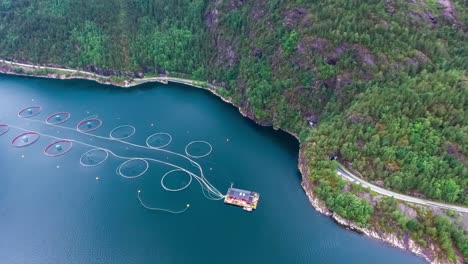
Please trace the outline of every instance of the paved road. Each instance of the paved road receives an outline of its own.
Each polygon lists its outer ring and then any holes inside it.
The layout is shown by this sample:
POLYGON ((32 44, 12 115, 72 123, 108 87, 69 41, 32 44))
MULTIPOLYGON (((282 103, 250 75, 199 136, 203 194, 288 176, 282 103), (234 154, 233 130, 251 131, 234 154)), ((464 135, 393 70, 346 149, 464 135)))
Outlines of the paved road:
MULTIPOLYGON (((200 85, 195 81, 188 79, 173 77, 164 76, 162 77, 152 77, 138 78, 134 78, 131 83, 126 84, 126 88, 127 87, 133 86, 148 82, 158 82, 167 83, 168 81, 200 87, 200 85)), ((9 61, 0 59, 0 63, 11 64, 9 65, 21 67, 42 69, 55 70, 71 73, 78 74, 78 73, 86 75, 95 78, 97 77, 105 79, 111 78, 109 76, 105 76, 96 74, 96 73, 79 70, 73 69, 59 68, 55 67, 43 66, 13 62, 9 61)), ((207 84, 209 88, 216 88, 214 85, 207 84)))
MULTIPOLYGON (((26 64, 8 61, 6 60, 0 60, 1 63, 9 64, 22 67, 34 68, 45 69, 53 70, 57 70, 65 72, 76 73, 80 72, 84 74, 90 75, 94 75, 99 76, 91 72, 81 71, 70 69, 61 68, 42 66, 34 65, 30 64, 26 64)), ((104 77, 106 76, 101 76, 104 77)))
POLYGON ((437 208, 448 209, 462 213, 468 213, 468 208, 460 206, 453 205, 435 202, 406 195, 401 194, 390 191, 377 186, 372 184, 353 174, 344 168, 342 165, 338 164, 338 169, 337 174, 342 177, 346 180, 353 182, 362 186, 368 188, 377 193, 387 196, 393 197, 396 199, 417 204, 434 207, 437 208))

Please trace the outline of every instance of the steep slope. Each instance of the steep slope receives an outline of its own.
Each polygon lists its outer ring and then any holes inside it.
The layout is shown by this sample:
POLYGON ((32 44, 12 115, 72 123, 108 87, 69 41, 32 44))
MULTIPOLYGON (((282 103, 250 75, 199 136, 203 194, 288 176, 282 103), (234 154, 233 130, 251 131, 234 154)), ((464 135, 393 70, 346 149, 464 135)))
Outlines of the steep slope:
POLYGON ((219 0, 116 0, 110 1, 0 0, 0 57, 42 64, 52 64, 85 69, 108 75, 138 76, 171 73, 179 73, 223 86, 226 94, 258 121, 293 132, 299 136, 307 157, 313 189, 329 208, 363 226, 373 226, 411 236, 422 244, 432 241, 441 245, 442 253, 454 260, 459 249, 468 258, 468 239, 452 225, 424 212, 408 217, 400 215, 398 207, 391 202, 369 198, 365 191, 344 182, 336 176, 336 164, 328 158, 336 157, 344 164, 358 171, 369 181, 393 190, 444 202, 468 205, 467 187, 468 183, 468 106, 466 100, 468 96, 468 5, 464 0, 367 0, 337 0, 312 1, 290 0, 227 1, 219 0))

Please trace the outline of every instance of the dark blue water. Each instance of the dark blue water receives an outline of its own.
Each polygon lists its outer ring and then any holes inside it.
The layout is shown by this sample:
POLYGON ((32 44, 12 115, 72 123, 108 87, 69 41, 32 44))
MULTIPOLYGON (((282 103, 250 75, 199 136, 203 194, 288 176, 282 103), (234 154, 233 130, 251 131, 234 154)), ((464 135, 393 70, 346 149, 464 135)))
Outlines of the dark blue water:
MULTIPOLYGON (((297 168, 298 144, 291 136, 258 126, 241 116, 235 109, 205 91, 185 86, 148 84, 129 89, 124 89, 83 81, 64 81, 14 77, 0 75, 0 122, 58 137, 69 138, 108 149, 122 156, 159 158, 194 171, 193 166, 182 158, 85 135, 17 117, 17 111, 32 105, 40 105, 44 110, 33 120, 43 120, 53 112, 68 111, 72 116, 63 126, 75 127, 79 121, 91 115, 98 115, 104 125, 92 133, 106 137, 112 129, 121 125, 133 125, 137 132, 126 141, 144 145, 147 137, 158 132, 168 132, 174 140, 165 149, 184 154, 185 145, 195 140, 204 140, 212 143, 213 151, 209 156, 198 160, 210 182, 224 194, 232 181, 236 187, 259 192, 261 196, 258 209, 252 213, 244 212, 241 208, 224 205, 222 201, 212 201, 205 198, 198 183, 193 181, 190 187, 180 192, 166 192, 160 185, 161 176, 174 168, 167 165, 151 162, 146 175, 135 179, 126 179, 116 174, 115 170, 124 160, 112 156, 98 167, 82 167, 79 162, 81 155, 93 147, 75 144, 71 151, 58 158, 45 157, 43 149, 55 140, 42 135, 36 143, 24 148, 13 148, 10 141, 23 131, 12 127, 0 139, 0 263, 244 263, 424 263, 420 258, 341 228, 328 218, 315 212, 300 186, 300 175, 297 168), (148 210, 141 206, 137 198, 137 190, 142 190, 142 199, 147 205, 176 211, 181 210, 189 203, 191 207, 181 215, 148 210)), ((178 173, 166 178, 167 187, 177 188, 187 184, 190 178, 186 174, 178 173)), ((136 165, 128 171, 141 169, 136 165)), ((201 145, 196 151, 204 151, 201 145)))

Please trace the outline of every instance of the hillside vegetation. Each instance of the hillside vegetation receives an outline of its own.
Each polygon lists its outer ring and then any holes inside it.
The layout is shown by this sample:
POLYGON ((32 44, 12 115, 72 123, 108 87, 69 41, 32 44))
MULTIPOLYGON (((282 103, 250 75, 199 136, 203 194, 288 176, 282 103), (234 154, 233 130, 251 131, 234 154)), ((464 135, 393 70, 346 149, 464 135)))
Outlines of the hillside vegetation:
MULTIPOLYGON (((335 163, 329 160, 330 155, 337 156, 340 161, 358 171, 369 181, 395 191, 456 204, 468 205, 468 102, 468 2, 464 0, 323 0, 319 1, 291 0, 223 0, 0 0, 0 57, 16 60, 86 69, 103 74, 126 75, 130 77, 159 74, 183 74, 199 80, 205 80, 224 87, 223 92, 259 121, 296 133, 305 147, 316 192, 336 212, 363 225, 376 224, 375 216, 382 214, 386 217, 396 209, 390 206, 370 206, 368 201, 357 196, 360 191, 342 194, 345 183, 336 177, 335 163)), ((455 258, 451 240, 468 257, 468 239, 451 225, 443 235, 425 232, 439 225, 449 225, 439 218, 416 227, 410 218, 404 223, 394 212, 392 228, 413 232, 419 241, 439 241, 451 259, 455 258)), ((420 214, 416 220, 425 221, 420 214)))

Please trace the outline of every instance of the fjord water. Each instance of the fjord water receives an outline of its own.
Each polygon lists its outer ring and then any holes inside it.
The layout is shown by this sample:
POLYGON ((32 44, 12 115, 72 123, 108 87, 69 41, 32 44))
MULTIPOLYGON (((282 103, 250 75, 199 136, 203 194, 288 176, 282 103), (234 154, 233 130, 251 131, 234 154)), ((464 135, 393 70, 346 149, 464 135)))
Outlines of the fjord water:
MULTIPOLYGON (((17 117, 18 110, 34 105, 41 105, 44 111, 33 119, 42 120, 54 112, 69 111, 72 118, 62 125, 74 128, 81 119, 97 114, 104 124, 92 134, 107 136, 112 129, 121 125, 133 125, 137 132, 126 140, 143 146, 147 137, 158 132, 168 132, 174 139, 166 149, 184 154, 185 145, 195 140, 204 140, 212 143, 213 151, 209 156, 197 160, 212 183, 224 194, 232 181, 235 187, 256 191, 261 195, 258 209, 250 214, 240 208, 224 205, 222 201, 212 201, 205 198, 197 182, 193 181, 189 188, 180 192, 167 192, 161 188, 160 181, 163 174, 173 168, 152 162, 145 176, 134 179, 126 179, 117 175, 115 170, 122 161, 113 156, 97 167, 82 167, 79 162, 81 155, 92 147, 77 144, 64 156, 54 158, 43 156, 43 149, 55 140, 42 136, 36 143, 24 148, 13 148, 10 141, 22 131, 12 128, 0 138, 0 263, 226 263, 390 263, 425 263, 411 254, 341 228, 328 218, 314 211, 300 185, 300 175, 297 168, 298 144, 294 137, 257 125, 240 115, 234 107, 226 104, 206 91, 182 85, 147 84, 129 89, 101 85, 87 81, 65 81, 29 78, 0 75, 0 122, 60 137, 71 138, 106 147, 119 154, 150 157, 151 153, 124 148, 116 142, 104 141, 17 117), (191 207, 181 215, 147 210, 141 206, 137 198, 137 190, 142 190, 142 199, 149 206, 181 211, 188 202, 191 207)), ((189 179, 185 174, 175 174, 165 180, 168 187, 177 188, 186 184, 189 179)), ((171 162, 180 162, 172 157, 165 157, 171 162)))

